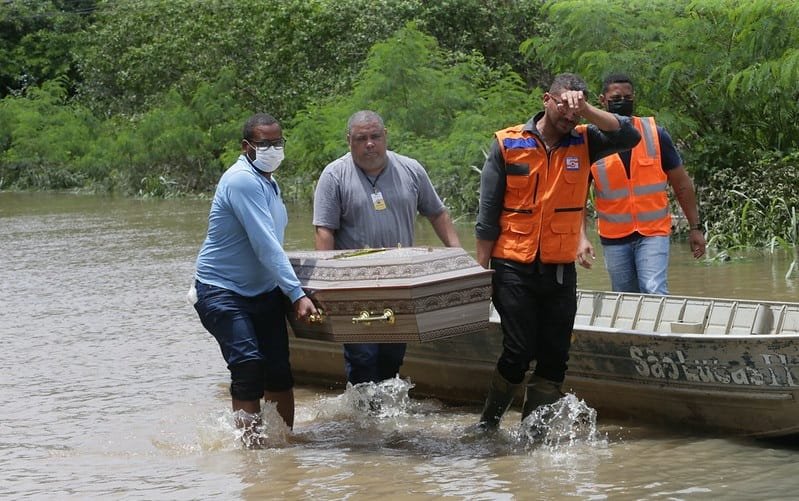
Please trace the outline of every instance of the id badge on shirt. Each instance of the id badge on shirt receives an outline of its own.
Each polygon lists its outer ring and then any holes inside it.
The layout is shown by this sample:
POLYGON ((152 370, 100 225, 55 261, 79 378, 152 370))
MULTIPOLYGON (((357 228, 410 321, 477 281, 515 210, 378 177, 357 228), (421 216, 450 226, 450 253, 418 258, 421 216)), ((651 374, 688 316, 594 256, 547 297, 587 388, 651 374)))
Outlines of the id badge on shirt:
POLYGON ((385 210, 387 206, 380 191, 377 191, 373 193, 372 192, 371 196, 374 208, 374 209, 378 211, 385 210))

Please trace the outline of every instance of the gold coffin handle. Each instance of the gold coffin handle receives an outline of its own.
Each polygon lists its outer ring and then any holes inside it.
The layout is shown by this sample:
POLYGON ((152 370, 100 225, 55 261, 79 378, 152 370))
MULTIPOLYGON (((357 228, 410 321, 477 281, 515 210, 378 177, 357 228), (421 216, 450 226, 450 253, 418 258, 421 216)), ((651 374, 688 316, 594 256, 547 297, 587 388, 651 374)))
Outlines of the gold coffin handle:
POLYGON ((395 324, 395 315, 392 309, 386 307, 381 315, 371 313, 367 311, 361 311, 358 317, 352 317, 352 324, 361 324, 370 325, 374 321, 384 322, 391 325, 395 324))
POLYGON ((311 314, 310 314, 308 318, 308 322, 312 324, 318 323, 320 324, 324 322, 325 320, 324 314, 325 316, 325 314, 323 310, 317 308, 317 313, 311 314))

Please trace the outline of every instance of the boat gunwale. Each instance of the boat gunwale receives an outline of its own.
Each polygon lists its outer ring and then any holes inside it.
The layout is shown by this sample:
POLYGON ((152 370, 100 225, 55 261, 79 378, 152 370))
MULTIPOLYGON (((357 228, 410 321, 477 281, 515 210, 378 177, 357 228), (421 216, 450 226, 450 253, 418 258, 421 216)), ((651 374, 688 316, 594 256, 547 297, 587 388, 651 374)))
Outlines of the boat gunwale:
POLYGON ((690 336, 700 336, 702 340, 717 339, 733 339, 757 337, 776 338, 799 336, 799 331, 794 324, 799 313, 799 302, 726 298, 704 298, 695 296, 665 295, 627 292, 599 291, 587 289, 577 289, 578 308, 573 328, 607 328, 629 333, 639 332, 644 335, 656 337, 670 336, 676 339, 696 339, 690 336), (646 322, 654 324, 652 329, 636 329, 643 307, 652 310, 655 315, 643 317, 646 322), (733 323, 738 320, 738 312, 753 312, 748 324, 733 323), (674 308, 680 310, 676 318, 661 317, 674 308), (773 318, 774 323, 763 331, 763 318, 773 318), (698 310, 702 316, 691 319, 687 317, 690 308, 694 316, 698 310), (613 327, 620 320, 634 325, 613 327), (667 331, 660 327, 662 321, 671 325, 667 331), (616 317, 624 308, 628 312, 626 316, 616 317), (785 328, 787 319, 791 319, 790 328, 785 328), (630 308, 634 308, 634 315, 630 315, 630 308), (717 319, 724 319, 725 323, 719 323, 717 319), (595 325, 595 321, 606 325, 595 325))
POLYGON ((695 300, 702 302, 715 301, 725 301, 750 304, 786 305, 799 307, 799 302, 768 300, 749 299, 722 297, 715 297, 709 298, 697 296, 691 296, 676 294, 663 295, 642 293, 626 292, 603 291, 590 289, 578 289, 577 294, 586 293, 606 295, 631 296, 636 296, 658 298, 669 298, 695 300))
MULTIPOLYGON (((777 333, 759 334, 755 333, 745 334, 687 333, 672 333, 620 328, 600 326, 595 326, 588 324, 575 324, 573 328, 573 333, 578 332, 586 334, 590 334, 593 332, 600 332, 610 334, 618 334, 654 338, 698 339, 707 341, 712 340, 743 340, 760 339, 764 340, 777 338, 787 340, 794 339, 799 340, 799 333, 777 333)), ((493 320, 489 323, 495 323, 493 320)))

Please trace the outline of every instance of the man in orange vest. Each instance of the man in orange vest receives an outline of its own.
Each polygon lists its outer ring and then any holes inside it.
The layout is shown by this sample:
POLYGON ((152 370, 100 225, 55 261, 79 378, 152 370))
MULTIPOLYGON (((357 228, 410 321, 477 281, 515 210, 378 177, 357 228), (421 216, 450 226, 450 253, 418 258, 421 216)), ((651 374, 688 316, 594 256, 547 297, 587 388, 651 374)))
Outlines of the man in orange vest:
POLYGON ((695 259, 704 255, 706 244, 699 216, 693 184, 682 164, 682 160, 666 130, 656 124, 654 118, 633 116, 634 90, 632 81, 626 74, 613 74, 604 79, 600 101, 608 111, 631 118, 642 139, 635 148, 606 157, 593 164, 591 169, 601 244, 613 291, 668 295, 667 273, 672 222, 669 209, 668 184, 672 186, 677 200, 689 224, 689 243, 695 259))
POLYGON ((577 75, 567 73, 556 76, 543 98, 544 110, 525 123, 498 131, 482 170, 479 209, 475 232, 477 259, 482 266, 494 269, 492 301, 501 318, 503 349, 490 383, 487 397, 477 431, 497 430, 502 416, 510 405, 534 359, 538 362, 526 388, 522 419, 539 406, 552 403, 560 398, 576 310, 576 261, 589 268, 593 249, 583 230, 584 209, 587 198, 591 163, 612 153, 632 148, 641 138, 629 120, 597 108, 586 102, 586 83, 577 75), (591 125, 577 125, 582 118, 591 125))

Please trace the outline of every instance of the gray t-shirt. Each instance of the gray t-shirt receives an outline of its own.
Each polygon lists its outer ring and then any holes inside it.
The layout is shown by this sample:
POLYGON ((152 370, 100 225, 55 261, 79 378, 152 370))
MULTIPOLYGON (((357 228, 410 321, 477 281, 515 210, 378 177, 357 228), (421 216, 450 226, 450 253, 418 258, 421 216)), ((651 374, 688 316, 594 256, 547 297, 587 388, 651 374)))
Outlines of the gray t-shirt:
POLYGON ((348 153, 327 165, 320 176, 315 190, 314 203, 313 225, 325 227, 334 231, 336 249, 352 249, 409 246, 414 246, 414 225, 417 212, 427 217, 439 215, 445 208, 422 165, 414 159, 388 151, 388 163, 378 177, 369 177, 353 163, 352 155, 348 153), (386 207, 382 210, 376 209, 373 196, 376 192, 381 195, 386 207))

